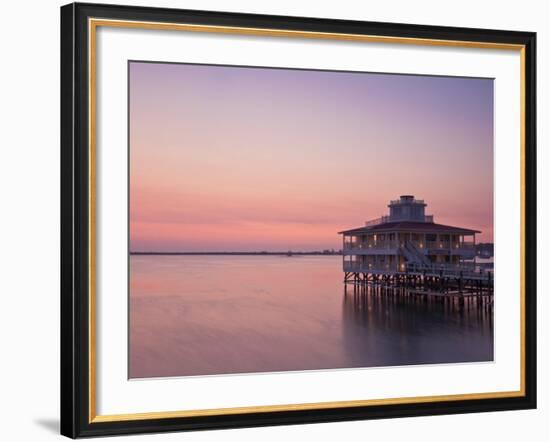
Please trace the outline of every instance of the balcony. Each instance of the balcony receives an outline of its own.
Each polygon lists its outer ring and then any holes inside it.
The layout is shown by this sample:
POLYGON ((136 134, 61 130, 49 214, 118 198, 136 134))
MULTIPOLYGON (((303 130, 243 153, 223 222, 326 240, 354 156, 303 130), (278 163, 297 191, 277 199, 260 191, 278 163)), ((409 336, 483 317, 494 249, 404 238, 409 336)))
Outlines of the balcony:
POLYGON ((450 254, 459 256, 463 259, 472 259, 475 254, 475 246, 473 242, 466 242, 432 241, 428 241, 425 246, 427 250, 425 253, 435 255, 446 255, 450 254))
MULTIPOLYGON (((357 262, 344 262, 343 267, 344 272, 375 273, 392 273, 400 271, 396 264, 379 264, 375 266, 374 264, 361 263, 357 262)), ((403 265, 401 271, 406 270, 403 265)))
MULTIPOLYGON (((425 255, 456 255, 463 259, 473 259, 475 255, 475 246, 473 242, 441 241, 412 241, 409 243, 416 247, 418 253, 425 255)), ((402 254, 402 249, 405 245, 405 241, 391 240, 374 242, 373 240, 364 242, 356 241, 349 241, 344 243, 343 252, 344 255, 355 255, 359 256, 370 255, 391 255, 402 254)))
POLYGON ((405 273, 422 274, 430 276, 463 277, 478 279, 490 279, 494 278, 494 270, 491 268, 485 268, 481 266, 477 266, 472 263, 452 264, 434 264, 429 266, 418 264, 402 264, 398 267, 395 263, 389 264, 374 264, 345 261, 343 265, 343 272, 373 273, 382 273, 386 274, 397 273, 405 273))
POLYGON ((396 253, 398 248, 400 247, 400 242, 395 240, 390 241, 377 241, 376 243, 372 242, 348 242, 344 243, 344 247, 343 251, 347 254, 356 254, 360 255, 373 254, 381 254, 381 252, 384 252, 392 254, 396 253))
POLYGON ((455 241, 449 242, 451 241, 426 241, 425 246, 428 249, 435 249, 433 250, 442 249, 452 249, 453 251, 457 249, 474 249, 476 245, 472 242, 462 241, 464 242, 455 241))
POLYGON ((378 218, 372 219, 365 222, 365 227, 369 227, 389 222, 408 221, 418 222, 433 223, 434 221, 434 215, 425 215, 419 218, 417 217, 411 217, 410 215, 396 216, 392 216, 386 215, 378 218))
POLYGON ((443 275, 449 277, 463 277, 486 278, 492 278, 494 273, 493 267, 488 268, 471 263, 463 263, 457 264, 433 264, 429 266, 414 264, 406 264, 406 272, 411 273, 420 273, 428 275, 443 275))
POLYGON ((388 222, 389 222, 390 218, 389 216, 381 216, 381 217, 364 222, 366 227, 382 224, 388 222))

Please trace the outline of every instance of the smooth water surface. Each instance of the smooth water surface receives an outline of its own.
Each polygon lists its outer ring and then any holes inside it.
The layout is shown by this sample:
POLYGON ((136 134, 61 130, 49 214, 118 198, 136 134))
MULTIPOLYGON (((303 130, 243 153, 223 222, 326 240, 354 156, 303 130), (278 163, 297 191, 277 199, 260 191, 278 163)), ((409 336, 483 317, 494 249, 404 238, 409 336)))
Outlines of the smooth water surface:
POLYGON ((354 294, 353 288, 344 289, 341 256, 186 256, 132 255, 130 273, 130 378, 177 376, 383 366, 414 364, 489 361, 493 359, 493 335, 492 312, 479 308, 460 309, 436 303, 406 302, 374 293, 354 294))

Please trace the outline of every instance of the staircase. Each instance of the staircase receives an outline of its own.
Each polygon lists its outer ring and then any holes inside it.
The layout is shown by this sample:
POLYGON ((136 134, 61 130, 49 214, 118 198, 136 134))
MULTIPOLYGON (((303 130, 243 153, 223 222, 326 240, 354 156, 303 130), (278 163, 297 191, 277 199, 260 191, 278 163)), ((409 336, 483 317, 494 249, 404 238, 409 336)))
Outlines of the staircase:
POLYGON ((413 243, 407 240, 402 248, 402 250, 404 255, 406 259, 408 264, 414 264, 417 266, 424 266, 428 267, 432 265, 432 264, 428 257, 422 253, 422 251, 413 243))

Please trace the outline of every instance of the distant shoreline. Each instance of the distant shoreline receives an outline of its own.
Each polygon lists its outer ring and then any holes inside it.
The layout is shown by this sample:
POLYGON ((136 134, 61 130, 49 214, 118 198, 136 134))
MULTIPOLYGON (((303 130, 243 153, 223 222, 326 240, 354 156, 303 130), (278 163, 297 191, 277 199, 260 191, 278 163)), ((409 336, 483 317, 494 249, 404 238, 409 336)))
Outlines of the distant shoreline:
POLYGON ((261 252, 130 252, 130 255, 138 255, 136 256, 145 255, 195 255, 218 255, 241 256, 342 256, 342 251, 320 251, 298 252, 291 251, 283 252, 261 252))

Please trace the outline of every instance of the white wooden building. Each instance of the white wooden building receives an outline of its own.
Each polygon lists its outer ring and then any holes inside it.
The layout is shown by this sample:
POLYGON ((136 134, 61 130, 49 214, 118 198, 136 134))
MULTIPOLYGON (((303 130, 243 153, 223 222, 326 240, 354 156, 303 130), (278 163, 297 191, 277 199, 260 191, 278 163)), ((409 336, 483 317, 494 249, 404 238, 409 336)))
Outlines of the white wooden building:
POLYGON ((418 200, 411 195, 403 195, 397 200, 391 201, 389 205, 389 214, 380 218, 366 222, 363 226, 339 232, 343 237, 343 272, 378 274, 391 274, 409 272, 438 272, 442 270, 446 272, 475 271, 475 235, 481 231, 466 228, 439 224, 435 223, 433 215, 425 215, 426 202, 418 200))

